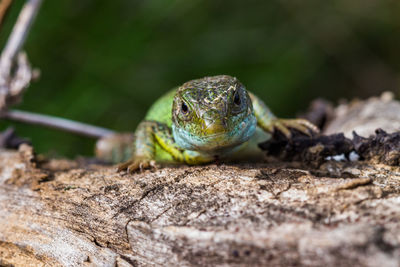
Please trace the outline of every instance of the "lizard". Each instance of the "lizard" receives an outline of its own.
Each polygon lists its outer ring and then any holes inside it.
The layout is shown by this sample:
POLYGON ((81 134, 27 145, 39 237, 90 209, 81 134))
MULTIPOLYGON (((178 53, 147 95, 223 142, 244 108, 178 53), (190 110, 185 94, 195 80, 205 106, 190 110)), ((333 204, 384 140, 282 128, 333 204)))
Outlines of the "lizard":
POLYGON ((274 130, 278 130, 288 138, 292 137, 290 127, 310 136, 314 132, 318 132, 318 128, 305 119, 284 119, 276 117, 262 100, 249 91, 245 87, 237 78, 227 75, 218 75, 189 81, 178 87, 171 90, 161 97, 151 106, 142 122, 138 125, 134 135, 132 149, 125 149, 125 155, 132 154, 131 158, 118 166, 119 171, 125 170, 132 172, 156 167, 156 163, 163 162, 184 163, 192 165, 209 163, 219 159, 231 159, 263 155, 257 144, 270 138, 274 130))

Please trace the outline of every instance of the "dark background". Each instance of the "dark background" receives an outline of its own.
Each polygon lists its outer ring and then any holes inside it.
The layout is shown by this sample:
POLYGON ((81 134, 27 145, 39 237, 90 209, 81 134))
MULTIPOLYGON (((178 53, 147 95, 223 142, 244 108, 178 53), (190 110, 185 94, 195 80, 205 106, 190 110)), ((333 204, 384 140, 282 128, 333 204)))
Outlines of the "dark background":
MULTIPOLYGON (((305 110, 312 99, 322 97, 335 101, 339 99, 364 98, 390 89, 398 96, 400 60, 400 0, 335 0, 331 1, 311 0, 304 1, 296 0, 245 1, 241 0, 219 1, 180 0, 176 1, 158 0, 45 0, 25 46, 32 64, 40 69, 42 74, 40 80, 29 88, 19 109, 48 114, 85 122, 121 131, 133 131, 151 103, 165 91, 188 80, 210 75, 229 74, 237 77, 251 90, 262 98, 279 117, 291 117, 300 111, 305 110)), ((78 155, 92 155, 94 140, 39 127, 7 122, 0 122, 1 130, 10 125, 16 126, 18 133, 31 139, 38 152, 74 157, 78 155)), ((0 44, 3 45, 24 0, 14 2, 0 33, 0 44)))

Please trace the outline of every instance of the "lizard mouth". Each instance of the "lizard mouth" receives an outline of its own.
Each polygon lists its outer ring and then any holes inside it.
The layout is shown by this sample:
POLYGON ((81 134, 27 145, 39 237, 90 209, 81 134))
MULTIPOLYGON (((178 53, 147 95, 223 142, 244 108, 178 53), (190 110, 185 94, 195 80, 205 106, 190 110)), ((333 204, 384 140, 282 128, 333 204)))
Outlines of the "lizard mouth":
POLYGON ((224 131, 226 132, 220 132, 216 133, 208 134, 202 137, 205 138, 215 138, 224 136, 229 135, 230 132, 228 131, 224 131))
POLYGON ((213 153, 230 149, 243 143, 249 140, 251 136, 255 133, 256 125, 256 118, 252 115, 246 118, 233 128, 229 131, 222 131, 220 130, 215 132, 211 131, 203 136, 196 135, 182 128, 176 127, 173 123, 172 128, 175 141, 181 149, 189 150, 200 151, 208 153, 213 153))

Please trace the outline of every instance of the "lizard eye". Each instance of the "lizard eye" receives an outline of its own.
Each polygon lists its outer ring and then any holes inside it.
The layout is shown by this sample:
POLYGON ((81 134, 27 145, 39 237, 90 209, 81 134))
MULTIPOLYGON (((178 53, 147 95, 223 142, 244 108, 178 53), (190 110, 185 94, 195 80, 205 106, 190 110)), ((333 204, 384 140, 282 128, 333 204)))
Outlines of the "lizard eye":
POLYGON ((187 105, 183 102, 182 101, 181 110, 183 114, 187 114, 189 110, 187 105))
POLYGON ((234 100, 233 101, 235 105, 240 106, 241 104, 241 98, 239 92, 236 91, 234 96, 234 100))

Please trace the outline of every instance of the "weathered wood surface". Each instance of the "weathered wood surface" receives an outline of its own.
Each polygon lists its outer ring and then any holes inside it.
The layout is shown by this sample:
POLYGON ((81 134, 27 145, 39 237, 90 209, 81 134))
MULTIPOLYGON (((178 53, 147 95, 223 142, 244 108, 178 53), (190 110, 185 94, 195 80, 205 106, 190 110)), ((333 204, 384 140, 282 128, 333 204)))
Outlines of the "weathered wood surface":
POLYGON ((82 161, 54 160, 39 163, 28 146, 23 145, 19 151, 0 151, 0 265, 13 266, 200 266, 291 266, 299 265, 320 266, 400 266, 400 167, 374 164, 366 162, 327 162, 315 170, 297 163, 279 162, 233 165, 226 164, 191 167, 168 167, 136 174, 118 174, 113 167, 97 165, 82 161))

